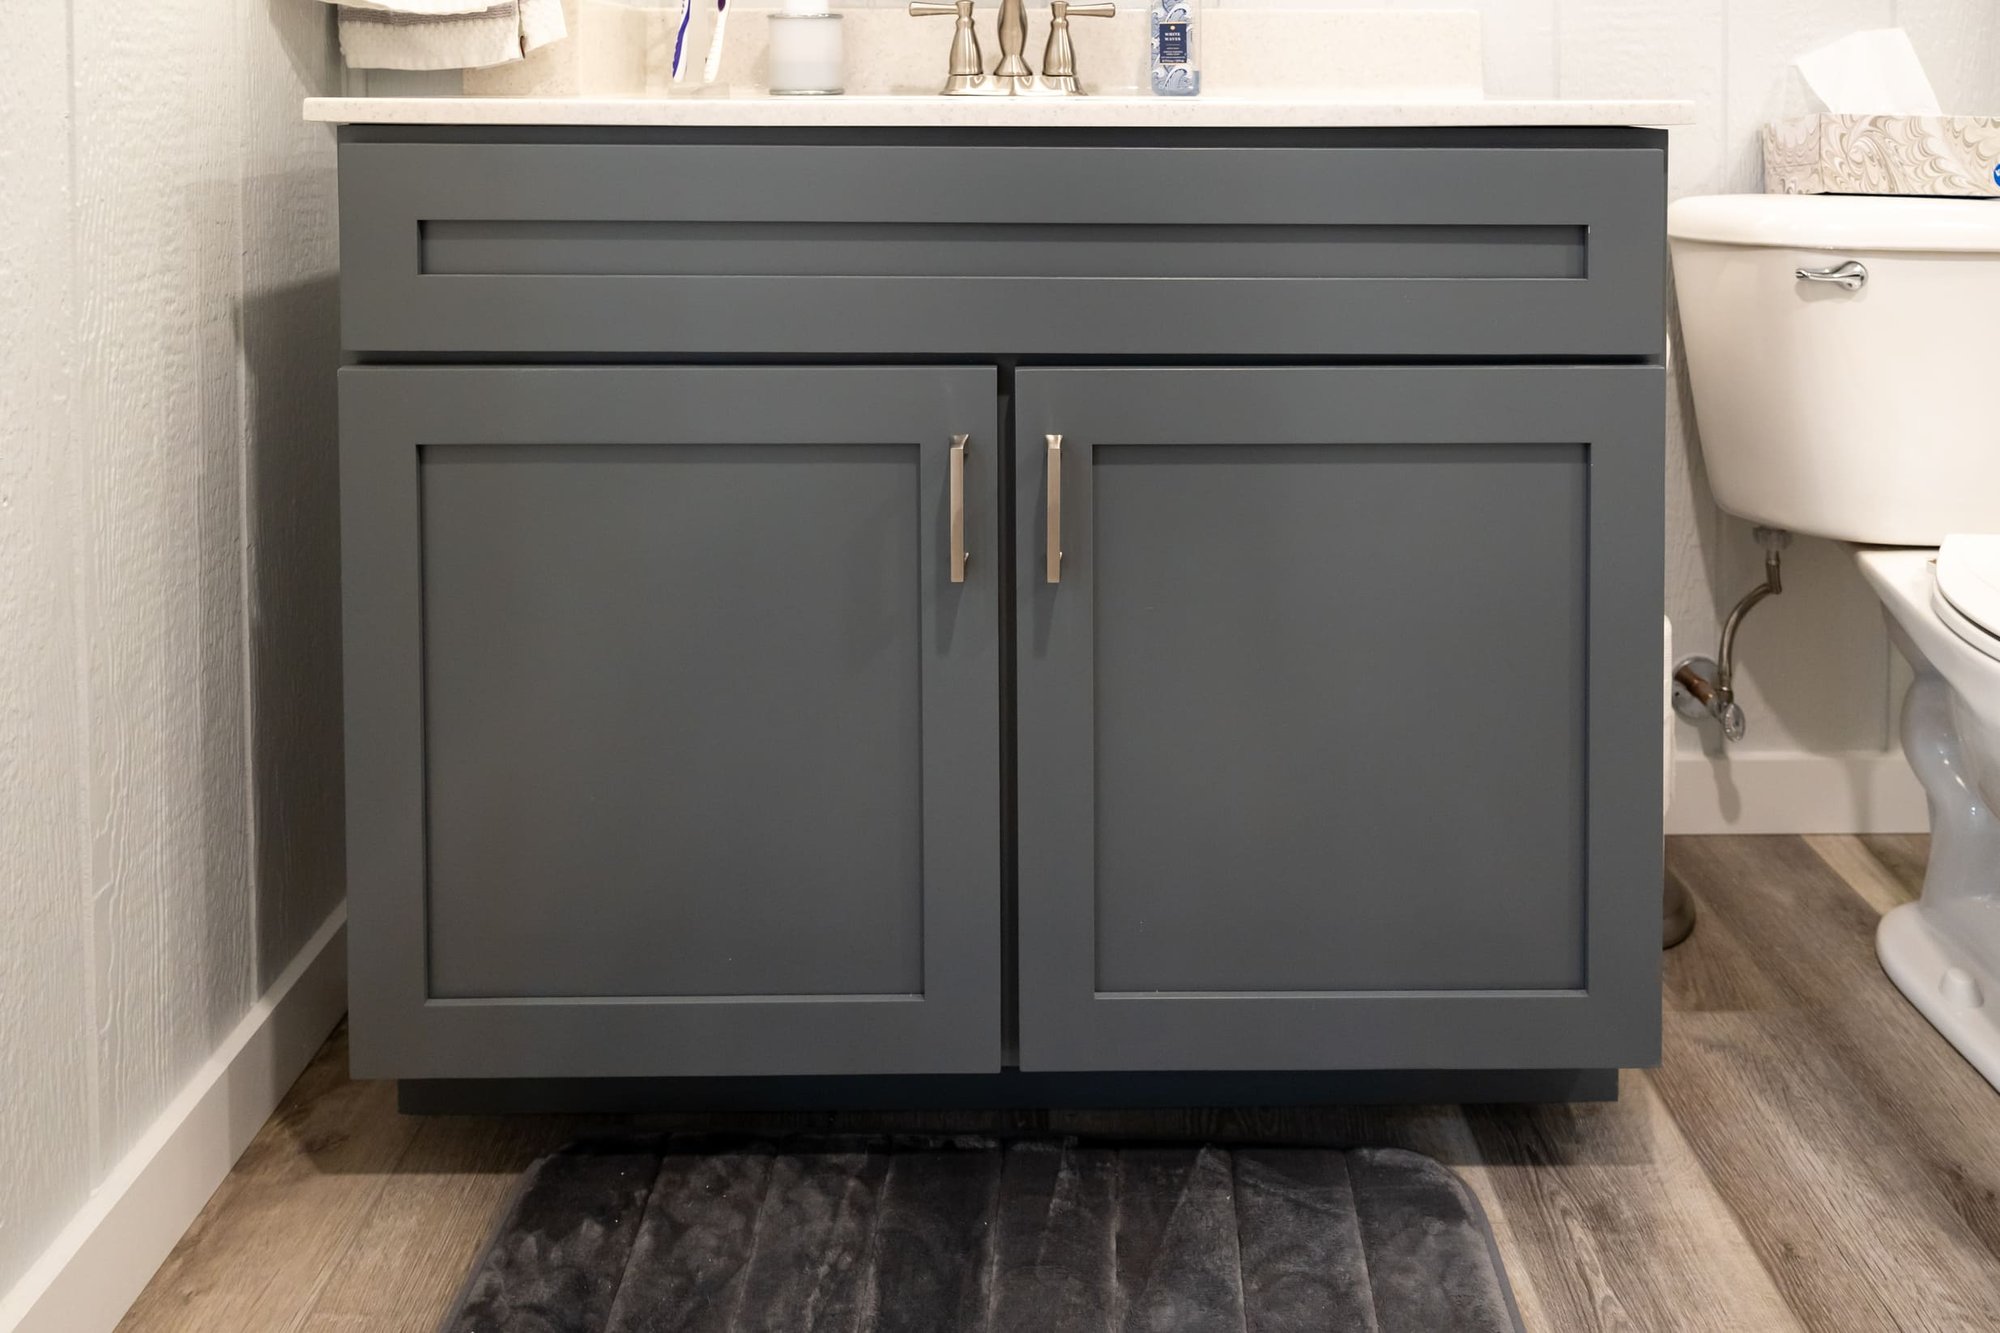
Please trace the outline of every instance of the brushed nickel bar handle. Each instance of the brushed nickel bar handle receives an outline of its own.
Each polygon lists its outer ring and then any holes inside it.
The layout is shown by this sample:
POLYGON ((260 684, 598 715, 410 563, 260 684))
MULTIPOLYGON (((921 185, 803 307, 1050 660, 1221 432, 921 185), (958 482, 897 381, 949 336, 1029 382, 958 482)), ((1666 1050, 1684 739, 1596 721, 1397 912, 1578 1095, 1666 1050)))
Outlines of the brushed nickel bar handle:
POLYGON ((969 559, 966 543, 965 526, 964 475, 969 434, 953 434, 949 453, 950 581, 955 584, 964 582, 969 559))
POLYGON ((1052 585, 1061 582, 1061 562, 1062 434, 1049 434, 1045 436, 1047 467, 1047 518, 1046 581, 1052 585))

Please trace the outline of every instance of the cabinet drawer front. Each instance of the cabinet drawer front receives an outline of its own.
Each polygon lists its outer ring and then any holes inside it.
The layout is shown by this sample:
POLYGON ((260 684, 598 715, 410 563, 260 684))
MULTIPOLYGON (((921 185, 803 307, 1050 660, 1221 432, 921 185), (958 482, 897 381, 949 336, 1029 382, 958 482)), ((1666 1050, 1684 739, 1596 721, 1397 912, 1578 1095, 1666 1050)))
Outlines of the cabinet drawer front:
POLYGON ((401 142, 346 138, 340 149, 344 345, 373 352, 952 355, 1137 355, 1655 357, 1662 347, 1664 152, 1657 147, 1320 147, 1262 136, 1204 146, 1116 146, 976 137, 962 144, 703 141, 693 133, 661 142, 401 142))
POLYGON ((353 1061, 367 1075, 423 1078, 989 1072, 999 1066, 998 454, 994 371, 984 368, 348 368, 341 375, 353 1061), (951 578, 954 532, 973 554, 963 582, 951 578), (971 436, 963 468, 948 463, 959 434, 971 436))
POLYGON ((1020 1048, 1023 1069, 1613 1067, 1651 1062, 1658 1043, 1660 378, 1657 367, 1020 371, 1016 395, 1020 1048), (1050 510, 1060 513, 1058 580, 1047 577, 1050 510))

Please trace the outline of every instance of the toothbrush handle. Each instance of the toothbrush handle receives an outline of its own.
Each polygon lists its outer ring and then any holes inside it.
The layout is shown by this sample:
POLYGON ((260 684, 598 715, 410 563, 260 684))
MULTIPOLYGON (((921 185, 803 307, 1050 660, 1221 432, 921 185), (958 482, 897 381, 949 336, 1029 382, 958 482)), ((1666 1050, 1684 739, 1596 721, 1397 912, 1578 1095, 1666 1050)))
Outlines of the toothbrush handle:
POLYGON ((672 52, 671 77, 674 82, 680 82, 684 80, 686 69, 686 41, 692 13, 693 0, 681 0, 678 23, 672 52))
POLYGON ((725 0, 721 0, 718 6, 714 31, 704 67, 704 82, 713 83, 719 74, 722 57, 724 39, 729 11, 725 0))

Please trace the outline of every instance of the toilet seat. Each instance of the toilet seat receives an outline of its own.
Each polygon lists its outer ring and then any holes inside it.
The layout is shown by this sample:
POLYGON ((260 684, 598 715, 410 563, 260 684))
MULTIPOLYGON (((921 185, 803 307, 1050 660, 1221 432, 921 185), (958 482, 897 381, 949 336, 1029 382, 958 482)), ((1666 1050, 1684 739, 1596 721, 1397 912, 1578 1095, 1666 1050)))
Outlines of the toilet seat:
POLYGON ((1934 609, 1954 633, 1989 657, 2000 659, 2000 534, 1954 534, 1947 536, 1934 561, 1934 609))

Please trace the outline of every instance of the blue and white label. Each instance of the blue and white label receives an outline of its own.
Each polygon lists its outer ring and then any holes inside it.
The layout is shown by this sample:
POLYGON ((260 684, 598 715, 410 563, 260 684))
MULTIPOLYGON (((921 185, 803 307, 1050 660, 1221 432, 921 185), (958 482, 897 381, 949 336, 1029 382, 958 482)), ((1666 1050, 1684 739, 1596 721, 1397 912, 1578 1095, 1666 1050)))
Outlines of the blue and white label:
POLYGON ((1149 60, 1151 89, 1157 95, 1192 96, 1199 94, 1198 39, 1194 30, 1198 0, 1151 0, 1149 11, 1149 60))

